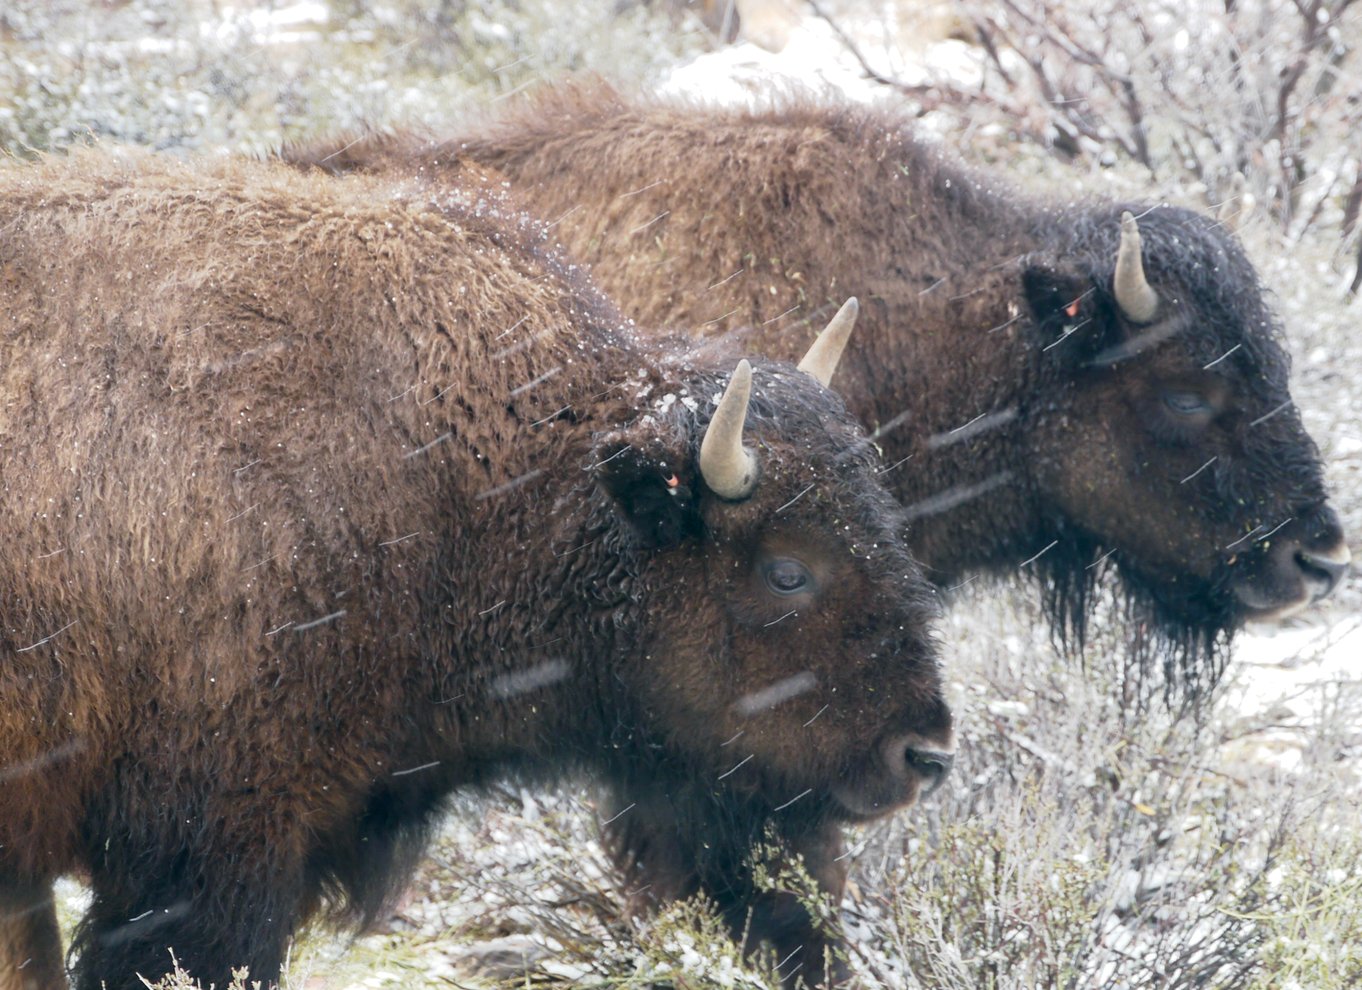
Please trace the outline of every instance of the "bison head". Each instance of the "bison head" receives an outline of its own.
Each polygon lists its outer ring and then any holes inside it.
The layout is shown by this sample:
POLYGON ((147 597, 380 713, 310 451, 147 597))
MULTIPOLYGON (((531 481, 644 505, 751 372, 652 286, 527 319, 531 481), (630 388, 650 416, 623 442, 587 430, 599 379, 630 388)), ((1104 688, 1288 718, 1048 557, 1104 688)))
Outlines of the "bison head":
POLYGON ((1245 619, 1287 616, 1333 590, 1349 560, 1338 518, 1327 504, 1318 450, 1304 430, 1288 390, 1289 363, 1256 275, 1237 244, 1214 221, 1184 210, 1159 206, 1137 217, 1109 209, 1061 216, 1070 255, 1027 259, 1022 276, 1026 302, 1036 319, 1047 403, 1026 417, 1031 439, 1030 481, 1070 544, 1096 560, 1105 552, 1166 626, 1212 637, 1245 619))
POLYGON ((950 765, 954 739, 928 623, 936 608, 932 590, 901 540, 901 510, 879 480, 876 451, 838 397, 824 386, 841 345, 827 341, 855 315, 843 311, 800 367, 741 361, 733 374, 682 367, 681 399, 628 428, 602 438, 595 479, 627 521, 649 606, 638 635, 640 663, 616 672, 659 761, 683 765, 719 803, 736 802, 807 819, 848 820, 883 814, 938 783, 950 765))

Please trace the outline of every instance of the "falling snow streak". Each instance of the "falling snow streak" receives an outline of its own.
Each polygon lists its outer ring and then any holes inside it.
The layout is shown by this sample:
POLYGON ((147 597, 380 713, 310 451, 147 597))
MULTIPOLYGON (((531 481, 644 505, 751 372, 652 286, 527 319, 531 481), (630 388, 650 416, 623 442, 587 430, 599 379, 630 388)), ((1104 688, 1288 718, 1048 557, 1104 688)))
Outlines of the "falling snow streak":
POLYGON ((556 419, 571 409, 571 404, 562 407, 550 414, 530 424, 531 428, 537 427, 551 421, 556 419))
POLYGON ((618 199, 628 198, 636 195, 665 183, 669 179, 663 178, 654 181, 646 185, 619 195, 618 199))
POLYGON ((306 623, 296 625, 292 628, 294 632, 302 632, 313 628, 336 620, 346 615, 348 610, 342 609, 306 623))
POLYGON ((505 337, 526 322, 530 318, 526 315, 492 339, 495 340, 499 340, 505 337))
POLYGON ((717 779, 722 780, 733 774, 739 769, 754 758, 754 754, 750 754, 730 769, 719 776, 717 779))
POLYGON ((45 644, 49 642, 61 633, 75 625, 77 620, 73 620, 52 633, 40 640, 25 647, 19 648, 15 652, 22 653, 27 652, 45 644))
POLYGON ((577 552, 597 542, 597 538, 580 544, 562 552, 554 551, 555 558, 562 558, 577 552))
POLYGON ((812 671, 803 671, 760 690, 743 696, 734 703, 733 708, 739 715, 748 716, 771 709, 777 705, 813 689, 817 684, 817 678, 812 671))
POLYGON ((34 772, 40 771, 77 754, 84 750, 86 745, 83 738, 74 738, 53 748, 38 756, 6 765, 0 767, 0 783, 5 783, 34 772))
POLYGON ((1116 364, 1146 351, 1166 341, 1180 332, 1181 325, 1174 321, 1167 321, 1112 347, 1102 350, 1090 360, 1090 366, 1099 367, 1116 364))
POLYGON ((1042 352, 1046 352, 1062 343, 1091 321, 1090 319, 1085 319, 1077 323, 1064 327, 1062 332, 1058 338, 1054 341, 1042 348, 1042 352))
POLYGON ((535 468, 502 484, 476 494, 475 499, 479 501, 505 494, 526 484, 544 473, 542 469, 535 468))
POLYGON ((1223 354, 1204 366, 1202 370, 1208 370, 1223 361, 1242 347, 1242 343, 1236 344, 1223 354))
POLYGON ((903 516, 906 521, 944 512, 1005 485, 1013 478, 1012 471, 1002 471, 978 483, 955 486, 947 490, 903 508, 903 516))
POLYGON ((816 482, 808 485, 788 501, 775 510, 778 514, 795 503, 804 495, 815 487, 816 482))
POLYGON ((830 706, 830 704, 826 704, 821 708, 807 721, 801 727, 808 727, 822 715, 830 706))
POLYGON ((452 438, 452 432, 445 432, 445 433, 421 447, 414 450, 410 451, 403 455, 404 459, 409 459, 424 453, 436 446, 452 438))
POLYGON ((549 328, 529 336, 524 340, 492 353, 489 359, 500 360, 512 356, 529 348, 534 344, 552 335, 554 328, 549 328))
POLYGON ((499 73, 531 60, 535 56, 528 54, 519 57, 512 61, 496 67, 491 70, 494 73, 499 73))
POLYGON ((259 504, 258 502, 227 518, 224 522, 231 522, 243 517, 258 508, 259 504))
POLYGON ((744 272, 746 268, 739 268, 739 269, 726 277, 707 286, 707 291, 727 283, 731 280, 744 272))
POLYGON ((637 233, 658 222, 668 216, 671 211, 667 210, 655 216, 637 227, 632 229, 629 233, 637 233))
POLYGON ((886 474, 894 470, 913 458, 914 454, 910 454, 890 465, 877 469, 877 474, 886 474))
POLYGON ((909 410, 895 416, 875 429, 870 435, 869 439, 873 441, 905 422, 914 414, 909 410))
POLYGON ((774 813, 781 811, 789 807, 812 792, 812 788, 810 788, 805 790, 790 800, 772 809, 774 813))
POLYGON ((772 318, 762 322, 761 326, 765 326, 775 322, 795 312, 801 308, 802 304, 796 304, 785 311, 772 318))
POLYGON ((433 761, 418 766, 407 769, 392 772, 390 776, 395 777, 399 777, 413 774, 439 766, 441 761, 433 761))
POLYGON ((168 907, 151 909, 135 916, 126 923, 98 936, 100 943, 107 947, 115 946, 137 938, 143 938, 151 931, 163 925, 179 920, 189 914, 191 904, 187 899, 173 903, 168 907))
POLYGON ((1059 541, 1057 539, 1052 541, 1040 551, 1018 565, 1019 569, 1027 566, 1042 556, 1057 545, 1059 541))
POLYGON ((455 382, 434 394, 430 399, 417 403, 421 406, 429 405, 439 400, 452 389, 456 387, 459 383, 455 382))
POLYGON ((556 226, 569 216, 582 208, 579 204, 572 207, 544 226, 546 232, 556 226))
POLYGON ((556 375, 562 370, 561 367, 555 367, 534 379, 512 390, 508 393, 509 397, 515 397, 543 383, 556 375))
POLYGON ((1098 566, 1107 560, 1116 552, 1116 548, 1113 548, 1105 553, 1097 560, 1085 567, 1085 570, 1091 569, 1098 566))
POLYGON ((1218 455, 1212 457, 1196 470, 1181 480, 1178 484, 1185 484, 1201 474, 1207 468, 1213 464, 1218 459, 1218 455))
POLYGON ((495 698, 504 700, 554 684, 567 678, 570 673, 570 666, 566 660, 554 659, 524 670, 501 675, 492 680, 488 692, 495 698))
POLYGON ((936 449, 965 441, 990 430, 997 428, 1013 421, 1017 415, 1016 409, 1011 407, 998 412, 981 414, 963 425, 947 432, 931 435, 928 440, 928 449, 936 449))
POLYGON ((490 103, 496 103, 510 98, 532 86, 537 84, 542 81, 542 77, 537 75, 531 77, 524 82, 517 86, 496 96, 491 98, 490 103))
POLYGON ((1248 424, 1250 428, 1255 427, 1275 416, 1293 404, 1293 400, 1289 399, 1267 413, 1252 421, 1248 424))
POLYGON ((1271 536, 1294 520, 1294 517, 1289 517, 1271 529, 1257 537, 1254 542, 1259 543, 1263 542, 1270 538, 1271 536))
POLYGON ((1262 523, 1257 525, 1242 537, 1223 548, 1227 551, 1232 550, 1244 543, 1251 540, 1255 543, 1265 540, 1293 520, 1294 516, 1287 519, 1267 531, 1262 523))
POLYGON ((583 469, 589 472, 627 453, 632 448, 627 445, 611 455, 583 469))

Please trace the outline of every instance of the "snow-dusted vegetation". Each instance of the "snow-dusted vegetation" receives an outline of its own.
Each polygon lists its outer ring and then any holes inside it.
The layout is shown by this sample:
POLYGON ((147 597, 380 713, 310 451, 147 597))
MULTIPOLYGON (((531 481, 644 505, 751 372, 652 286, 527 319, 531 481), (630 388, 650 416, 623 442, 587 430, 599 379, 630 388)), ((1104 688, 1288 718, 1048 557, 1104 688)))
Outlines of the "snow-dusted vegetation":
MULTIPOLYGON (((1356 332, 1362 174, 1362 10, 1350 0, 1267 0, 1191 6, 1154 0, 1061 0, 706 3, 677 0, 306 0, 8 0, 0 9, 0 148, 19 158, 91 140, 142 143, 173 153, 264 154, 285 144, 367 126, 439 125, 571 72, 596 72, 629 85, 725 100, 755 100, 781 76, 921 109, 922 124, 962 154, 1036 187, 1151 198, 1212 210, 1246 177, 1239 234, 1275 297, 1294 362, 1292 388, 1306 426, 1321 446, 1335 502, 1355 552, 1362 529, 1362 340, 1356 332)), ((1251 990, 1327 990, 1362 985, 1362 589, 1354 582, 1282 627, 1247 629, 1218 691, 1196 708, 1165 697, 1160 671, 1128 667, 1120 622, 1098 620, 1082 657, 1057 653, 1028 596, 978 581, 959 594, 939 624, 961 751, 948 782, 921 805, 848 838, 855 866, 843 912, 866 987, 1006 990, 1230 987, 1251 990)), ((409 893, 380 931, 349 939, 319 928, 294 945, 285 987, 778 987, 772 974, 744 964, 702 904, 682 904, 649 921, 632 920, 597 836, 590 790, 534 791, 510 784, 485 796, 459 798, 409 893)), ((62 885, 68 922, 85 895, 73 881, 62 885)))

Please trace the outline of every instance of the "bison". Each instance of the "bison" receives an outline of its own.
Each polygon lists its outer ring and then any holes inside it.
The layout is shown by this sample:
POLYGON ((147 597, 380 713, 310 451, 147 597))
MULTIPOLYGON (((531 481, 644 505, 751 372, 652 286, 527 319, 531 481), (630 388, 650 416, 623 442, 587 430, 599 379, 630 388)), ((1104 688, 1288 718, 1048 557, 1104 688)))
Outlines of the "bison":
POLYGON ((1331 591, 1350 560, 1338 518, 1327 502, 1319 454, 1292 404, 1279 328, 1254 269, 1236 240, 1216 220, 1170 205, 1029 195, 998 176, 971 169, 916 134, 901 110, 825 104, 789 95, 763 109, 716 109, 654 99, 630 100, 599 83, 547 90, 444 141, 395 133, 287 150, 290 161, 337 171, 394 171, 438 186, 445 171, 468 159, 501 172, 521 203, 551 220, 556 234, 627 313, 649 326, 686 325, 716 337, 745 326, 751 346, 790 358, 808 343, 811 325, 839 295, 861 295, 866 309, 837 385, 886 455, 885 476, 914 519, 909 544, 938 587, 951 588, 981 573, 1034 576, 1058 640, 1081 645, 1099 573, 1113 567, 1147 656, 1160 655, 1193 691, 1216 676, 1229 633, 1245 619, 1285 617, 1331 591))
POLYGON ((847 321, 841 318, 799 368, 639 332, 550 245, 542 226, 512 211, 474 177, 433 190, 379 176, 337 180, 270 163, 188 162, 97 150, 0 171, 1 522, 6 553, 0 572, 0 986, 51 989, 65 984, 50 882, 66 872, 87 876, 94 896, 74 939, 76 985, 136 988, 171 969, 171 951, 196 978, 225 986, 235 966, 274 982, 291 932, 326 903, 340 919, 372 920, 403 881, 446 795, 512 774, 527 780, 590 772, 619 810, 608 835, 617 860, 659 899, 704 894, 750 948, 765 942, 785 959, 786 984, 843 980, 838 936, 793 892, 758 887, 755 845, 800 858, 830 895, 842 891, 839 827, 900 808, 946 773, 954 743, 929 626, 935 595, 901 540, 902 509, 882 484, 875 447, 827 384, 847 321))

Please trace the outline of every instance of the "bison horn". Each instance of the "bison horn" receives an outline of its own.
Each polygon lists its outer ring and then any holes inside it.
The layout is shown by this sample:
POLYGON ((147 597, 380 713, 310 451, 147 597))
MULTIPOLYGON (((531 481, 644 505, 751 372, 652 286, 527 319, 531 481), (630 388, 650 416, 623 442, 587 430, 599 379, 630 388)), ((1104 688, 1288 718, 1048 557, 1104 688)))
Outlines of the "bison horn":
POLYGON ((798 365, 798 370, 808 373, 826 387, 829 386, 857 317, 859 309, 857 298, 851 297, 846 301, 819 335, 798 365))
POLYGON ((1137 223, 1131 213, 1123 212, 1121 220, 1121 238, 1115 270, 1113 290, 1117 304, 1127 317, 1135 323, 1147 323, 1154 317, 1159 301, 1157 294, 1146 280, 1143 267, 1141 241, 1137 223))
POLYGON ((739 362, 711 420, 701 443, 699 464, 702 477, 709 488, 722 498, 737 501, 749 496, 756 484, 758 467, 756 455, 742 444, 742 435, 751 389, 751 369, 747 359, 739 362))

